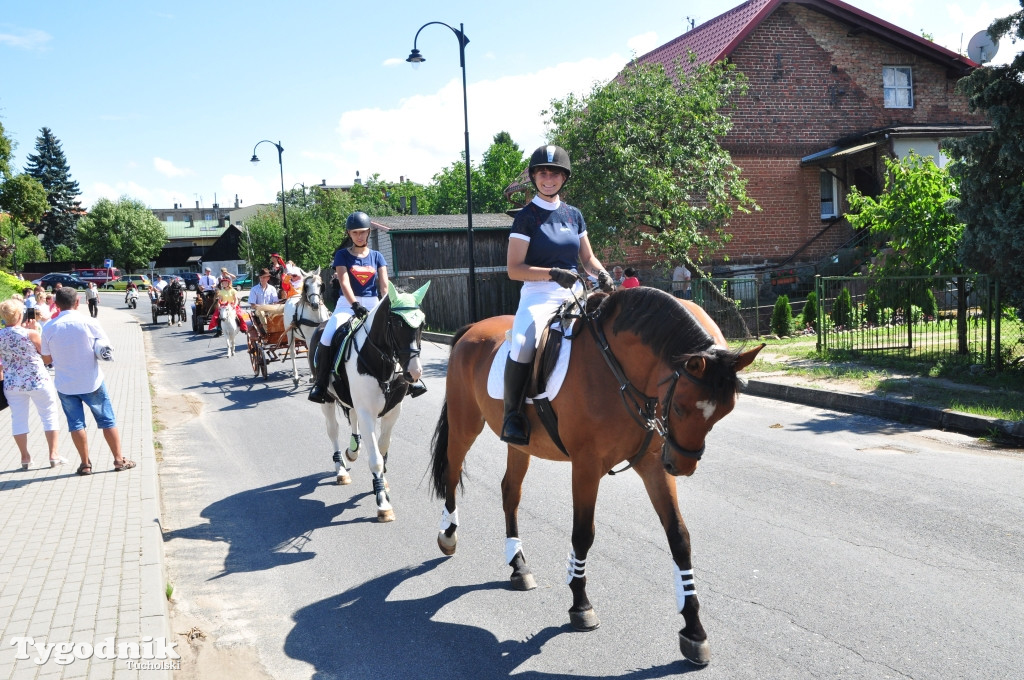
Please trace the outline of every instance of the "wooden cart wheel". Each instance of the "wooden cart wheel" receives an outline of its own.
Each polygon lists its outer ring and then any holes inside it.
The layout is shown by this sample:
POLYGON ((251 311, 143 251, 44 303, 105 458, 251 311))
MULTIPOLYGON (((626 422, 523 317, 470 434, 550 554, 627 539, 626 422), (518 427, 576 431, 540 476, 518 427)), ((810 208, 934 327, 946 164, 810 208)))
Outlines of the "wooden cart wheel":
POLYGON ((248 352, 250 356, 251 364, 254 372, 254 376, 258 375, 260 371, 260 359, 262 355, 262 350, 252 334, 248 334, 248 352))

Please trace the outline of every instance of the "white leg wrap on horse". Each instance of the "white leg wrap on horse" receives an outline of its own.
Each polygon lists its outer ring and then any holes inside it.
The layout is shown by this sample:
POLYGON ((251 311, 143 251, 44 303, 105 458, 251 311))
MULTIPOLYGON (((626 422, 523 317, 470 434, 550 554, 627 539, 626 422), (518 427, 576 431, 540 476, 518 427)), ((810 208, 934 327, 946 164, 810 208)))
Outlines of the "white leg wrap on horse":
POLYGON ((575 578, 581 578, 585 577, 585 560, 577 560, 574 549, 569 552, 567 566, 567 578, 566 583, 569 584, 575 578))
POLYGON ((516 554, 522 550, 522 541, 518 538, 505 538, 505 563, 508 564, 512 561, 516 554))
POLYGON ((681 612, 685 605, 687 596, 695 594, 695 588, 692 569, 686 570, 680 570, 678 566, 673 563, 674 573, 674 579, 677 602, 677 610, 681 612))
POLYGON ((443 507, 443 510, 439 527, 440 531, 446 531, 452 525, 460 526, 458 514, 458 509, 456 508, 453 512, 449 513, 446 507, 443 507))

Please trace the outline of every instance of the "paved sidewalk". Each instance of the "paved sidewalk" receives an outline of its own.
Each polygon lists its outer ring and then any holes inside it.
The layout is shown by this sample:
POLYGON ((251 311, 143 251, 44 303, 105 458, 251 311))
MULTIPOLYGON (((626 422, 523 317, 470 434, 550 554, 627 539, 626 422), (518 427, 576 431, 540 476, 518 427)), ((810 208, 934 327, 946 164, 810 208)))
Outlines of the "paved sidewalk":
POLYGON ((75 474, 79 461, 61 412, 60 454, 70 462, 54 469, 49 468, 43 431, 33 406, 28 446, 34 461, 27 472, 20 471, 20 456, 12 436, 9 413, 0 411, 0 658, 0 679, 45 678, 141 678, 152 680, 172 677, 169 671, 145 667, 164 666, 162 644, 176 642, 168 626, 156 461, 154 456, 151 404, 142 331, 138 321, 125 311, 101 305, 99 317, 114 346, 115 360, 102 365, 121 434, 123 455, 139 463, 136 469, 114 473, 112 455, 94 421, 87 415, 92 476, 80 477, 75 474), (116 656, 122 643, 141 643, 141 659, 103 658, 116 656), (39 645, 56 644, 45 663, 37 664, 42 652, 16 639, 30 637, 39 645))

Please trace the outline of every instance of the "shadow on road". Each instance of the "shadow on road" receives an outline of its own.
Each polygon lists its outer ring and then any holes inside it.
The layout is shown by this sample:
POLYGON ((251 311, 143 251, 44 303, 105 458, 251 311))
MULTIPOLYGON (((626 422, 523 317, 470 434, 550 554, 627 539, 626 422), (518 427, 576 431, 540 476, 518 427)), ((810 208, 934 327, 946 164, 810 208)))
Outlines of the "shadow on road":
POLYGON ((350 590, 300 609, 293 617, 295 625, 285 641, 285 654, 315 666, 314 680, 341 678, 348 680, 395 678, 416 678, 420 680, 446 680, 514 677, 518 680, 566 680, 592 677, 645 680, 678 675, 699 669, 684 660, 615 676, 603 675, 555 674, 532 671, 515 672, 518 667, 540 653, 547 642, 562 634, 577 635, 569 625, 545 628, 525 640, 500 641, 488 630, 475 626, 433 620, 436 614, 444 607, 470 592, 509 588, 502 582, 450 587, 432 596, 416 599, 389 600, 390 592, 407 580, 428 573, 448 558, 436 558, 413 568, 395 571, 362 584, 350 590))
POLYGON ((312 559, 316 554, 309 546, 313 530, 364 521, 369 522, 376 518, 362 516, 341 521, 335 519, 353 509, 366 494, 357 494, 343 502, 328 506, 324 502, 303 497, 313 494, 324 480, 334 481, 334 475, 318 473, 235 494, 208 506, 199 514, 209 522, 163 533, 165 542, 177 539, 201 540, 228 543, 229 549, 222 572, 209 580, 236 573, 260 571, 312 559))

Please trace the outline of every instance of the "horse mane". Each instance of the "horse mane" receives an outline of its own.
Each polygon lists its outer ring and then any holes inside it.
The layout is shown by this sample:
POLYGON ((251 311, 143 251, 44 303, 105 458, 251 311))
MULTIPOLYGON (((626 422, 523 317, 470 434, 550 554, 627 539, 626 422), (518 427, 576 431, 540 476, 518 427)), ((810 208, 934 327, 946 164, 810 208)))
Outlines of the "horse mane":
POLYGON ((735 367, 740 351, 715 346, 713 337, 678 300, 664 291, 647 286, 617 291, 600 302, 601 315, 607 318, 615 315, 612 331, 616 334, 626 331, 633 333, 661 360, 675 369, 684 370, 686 361, 693 356, 705 357, 707 367, 702 382, 716 400, 724 400, 734 395, 741 388, 735 367))

